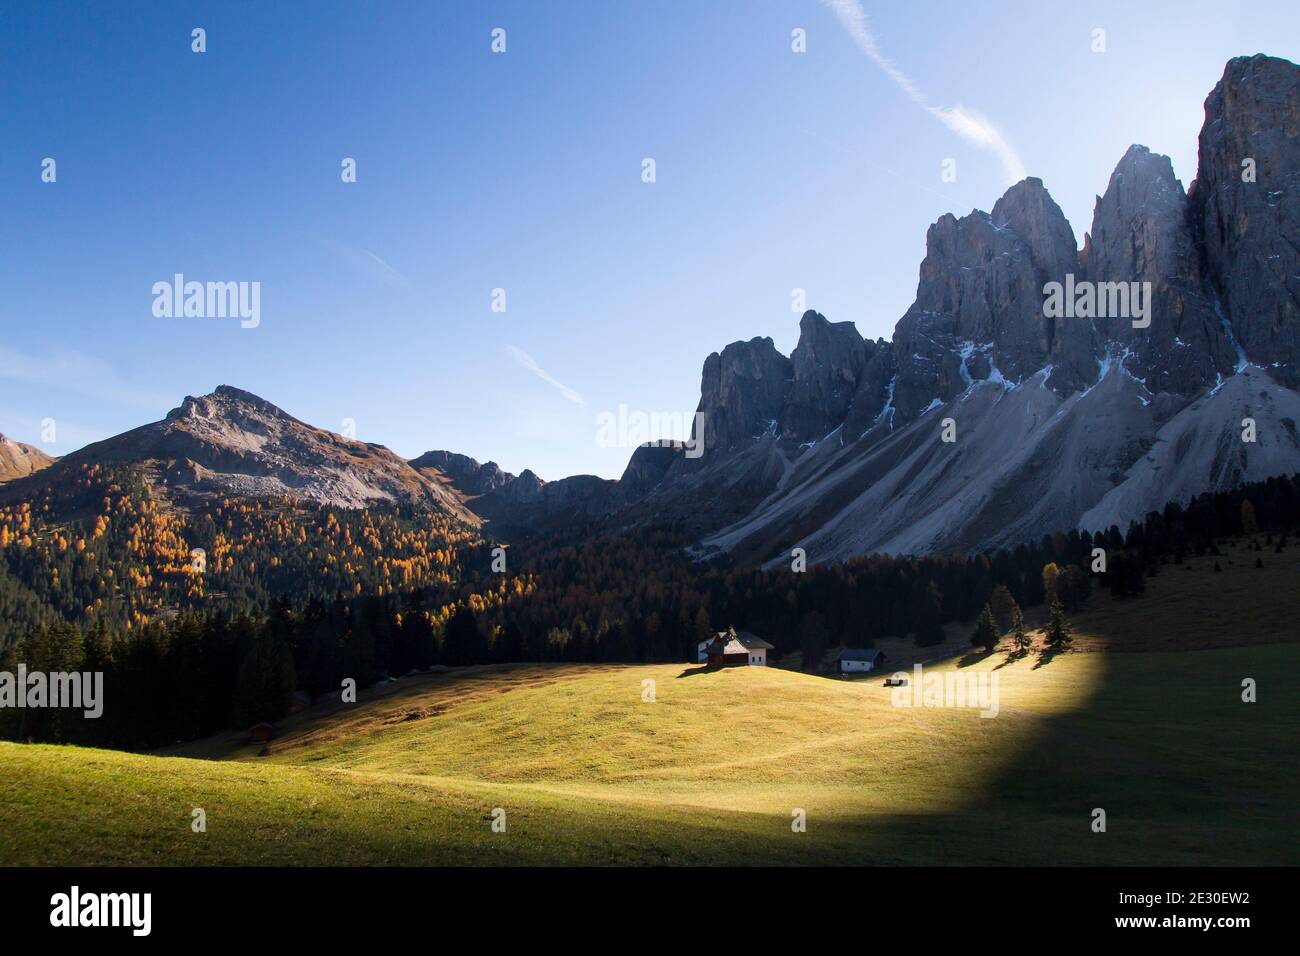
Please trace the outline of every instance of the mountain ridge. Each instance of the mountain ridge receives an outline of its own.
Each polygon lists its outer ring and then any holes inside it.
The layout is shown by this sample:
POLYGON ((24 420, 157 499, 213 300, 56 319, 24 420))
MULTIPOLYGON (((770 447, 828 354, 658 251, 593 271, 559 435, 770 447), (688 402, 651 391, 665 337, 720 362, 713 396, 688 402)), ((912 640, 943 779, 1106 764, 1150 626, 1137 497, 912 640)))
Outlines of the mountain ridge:
POLYGON ((1185 496, 1300 468, 1296 421, 1296 304, 1300 299, 1300 256, 1287 238, 1300 232, 1300 69, 1288 61, 1261 55, 1232 59, 1207 100, 1197 181, 1185 193, 1168 159, 1136 143, 1122 156, 1097 204, 1082 246, 1041 181, 1031 177, 1010 187, 988 213, 944 214, 929 228, 915 299, 889 339, 871 343, 811 310, 801 318, 799 344, 787 359, 765 337, 732 343, 704 361, 699 411, 704 415, 704 460, 678 462, 632 520, 653 521, 653 514, 695 515, 701 554, 775 563, 793 547, 805 547, 809 561, 832 560, 876 550, 924 553, 1012 545, 1058 527, 1121 523, 1165 504, 1164 484, 1185 496), (1124 316, 1052 319, 1043 305, 1048 281, 1115 284, 1151 284, 1144 327, 1124 316), (1257 181, 1242 181, 1230 146, 1247 142, 1257 155, 1257 181), (1157 482, 1146 471, 1195 461, 1197 470, 1185 480, 1157 482), (1227 305, 1228 293, 1271 310, 1271 323, 1227 305), (821 356, 820 366, 792 361, 806 349, 821 356), (1170 432, 1178 434, 1176 456, 1161 451, 1170 432), (951 422, 954 442, 942 443, 940 422, 951 422), (1254 421, 1253 441, 1240 440, 1246 417, 1254 421), (805 395, 827 396, 821 407, 806 408, 805 395), (840 401, 850 383, 854 394, 846 411, 840 401), (709 503, 726 499, 722 520, 709 503))
POLYGON ((183 506, 187 499, 235 496, 299 499, 350 508, 386 503, 438 511, 475 526, 480 521, 447 486, 451 482, 434 480, 382 445, 361 442, 302 422, 274 404, 248 391, 222 384, 206 396, 188 396, 160 420, 83 447, 31 476, 5 486, 6 497, 26 493, 30 481, 56 482, 87 464, 122 463, 139 466, 152 487, 165 498, 183 506))
POLYGON ((1300 250, 1290 238, 1300 233, 1300 67, 1263 54, 1232 59, 1207 99, 1197 178, 1185 192, 1168 159, 1136 143, 1124 153, 1097 201, 1082 245, 1040 178, 1013 184, 988 211, 943 215, 928 228, 915 299, 888 339, 864 340, 853 323, 805 311, 796 348, 785 357, 768 336, 733 342, 704 359, 695 441, 704 456, 686 456, 681 445, 637 447, 619 481, 579 474, 547 483, 529 469, 516 476, 452 451, 432 451, 411 459, 310 426, 250 392, 223 385, 206 397, 188 397, 162 420, 80 450, 51 465, 50 475, 96 457, 147 462, 156 484, 171 493, 298 496, 350 508, 385 501, 436 510, 507 537, 591 521, 613 529, 679 522, 699 541, 698 553, 772 564, 799 546, 813 563, 877 551, 920 553, 1008 546, 1060 528, 1121 525, 1166 502, 1169 489, 1184 497, 1299 469, 1300 250), (1050 284, 1148 289, 1141 323, 1131 314, 1055 317, 1043 305, 1050 284), (1254 179, 1243 174, 1242 151, 1249 150, 1254 179))

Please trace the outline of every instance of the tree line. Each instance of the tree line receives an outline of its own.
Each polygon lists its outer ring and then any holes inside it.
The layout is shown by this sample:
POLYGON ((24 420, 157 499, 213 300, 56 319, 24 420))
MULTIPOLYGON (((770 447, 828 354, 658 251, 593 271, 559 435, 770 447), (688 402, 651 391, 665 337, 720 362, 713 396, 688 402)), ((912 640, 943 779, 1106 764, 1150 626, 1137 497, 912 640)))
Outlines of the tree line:
POLYGON ((1053 597, 1052 629, 1101 585, 1120 598, 1141 594, 1148 577, 1190 555, 1217 554, 1217 538, 1275 532, 1281 549, 1288 533, 1300 533, 1300 477, 1291 475, 1168 505, 1122 532, 1116 526, 1096 534, 1074 530, 1045 536, 1039 542, 988 553, 920 557, 870 556, 804 570, 740 568, 723 560, 700 564, 685 554, 686 535, 672 526, 599 536, 582 548, 556 535, 510 549, 513 580, 529 580, 528 588, 504 589, 485 548, 465 548, 460 581, 385 593, 316 595, 297 601, 284 593, 260 609, 189 609, 125 629, 101 617, 84 626, 49 613, 0 656, 0 669, 100 671, 105 675, 105 711, 97 721, 54 711, 0 712, 0 733, 12 739, 51 740, 144 750, 284 716, 293 706, 340 693, 344 679, 363 687, 432 667, 524 661, 695 661, 697 644, 727 626, 751 630, 774 644, 773 658, 800 649, 808 660, 835 643, 867 647, 883 636, 911 636, 919 646, 939 642, 946 622, 978 619, 977 634, 987 635, 984 608, 1013 625, 1012 614, 1053 597))

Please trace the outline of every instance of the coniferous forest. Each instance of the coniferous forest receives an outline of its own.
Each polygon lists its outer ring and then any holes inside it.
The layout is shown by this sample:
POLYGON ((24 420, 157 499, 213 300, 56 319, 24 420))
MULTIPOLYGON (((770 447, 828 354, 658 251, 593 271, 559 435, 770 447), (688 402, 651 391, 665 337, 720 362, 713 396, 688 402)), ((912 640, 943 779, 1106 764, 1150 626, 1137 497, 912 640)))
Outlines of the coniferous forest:
POLYGON ((159 506, 129 472, 92 474, 56 501, 0 510, 0 602, 6 627, 0 669, 101 671, 108 700, 130 700, 94 721, 62 721, 58 711, 5 711, 0 732, 11 739, 76 742, 146 750, 285 715, 295 703, 337 693, 347 677, 361 687, 432 667, 527 661, 611 662, 694 661, 698 643, 728 625, 755 631, 776 646, 772 657, 842 644, 864 646, 888 635, 937 644, 946 622, 974 620, 990 603, 999 616, 1044 603, 1047 577, 1066 615, 1084 604, 1094 588, 1105 587, 1118 597, 1138 597, 1147 578, 1194 555, 1217 554, 1216 541, 1229 535, 1265 535, 1277 551, 1300 532, 1300 476, 1277 478, 1169 506, 1123 531, 1055 533, 1036 543, 990 553, 923 557, 870 556, 839 564, 758 569, 692 561, 685 532, 670 526, 584 539, 587 529, 574 527, 509 548, 505 571, 493 571, 493 543, 450 521, 390 508, 353 511, 285 502, 216 502, 207 513, 181 515, 159 506), (206 552, 202 572, 190 562, 194 547, 206 552), (1105 570, 1099 573, 1096 548, 1104 552, 1105 570), (56 524, 42 515, 75 515, 56 524))

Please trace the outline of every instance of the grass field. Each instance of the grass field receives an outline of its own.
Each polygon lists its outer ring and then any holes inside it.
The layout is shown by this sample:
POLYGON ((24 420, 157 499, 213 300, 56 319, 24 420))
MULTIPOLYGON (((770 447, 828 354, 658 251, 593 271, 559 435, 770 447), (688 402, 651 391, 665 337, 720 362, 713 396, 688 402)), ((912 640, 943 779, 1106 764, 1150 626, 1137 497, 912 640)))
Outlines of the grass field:
POLYGON ((707 671, 691 666, 508 666, 408 678, 354 705, 314 707, 287 720, 265 758, 232 735, 199 742, 174 755, 137 755, 67 747, 0 744, 0 863, 459 863, 713 864, 796 863, 1300 864, 1300 656, 1295 629, 1300 549, 1282 555, 1233 552, 1216 575, 1207 559, 1161 571, 1144 598, 1115 603, 1102 594, 1075 621, 1077 650, 1049 657, 961 654, 934 665, 938 670, 998 677, 999 713, 987 720, 972 708, 894 707, 879 674, 856 680, 826 679, 767 667, 707 671), (1258 681, 1258 703, 1240 701, 1244 677, 1258 681), (191 809, 207 811, 207 833, 190 832, 191 809), (1100 806, 1107 813, 1107 833, 1091 832, 1092 812, 1100 806), (791 831, 794 809, 806 811, 807 832, 791 831), (505 809, 506 831, 492 832, 492 810, 505 809), (654 701, 642 700, 645 680, 654 681, 654 701))

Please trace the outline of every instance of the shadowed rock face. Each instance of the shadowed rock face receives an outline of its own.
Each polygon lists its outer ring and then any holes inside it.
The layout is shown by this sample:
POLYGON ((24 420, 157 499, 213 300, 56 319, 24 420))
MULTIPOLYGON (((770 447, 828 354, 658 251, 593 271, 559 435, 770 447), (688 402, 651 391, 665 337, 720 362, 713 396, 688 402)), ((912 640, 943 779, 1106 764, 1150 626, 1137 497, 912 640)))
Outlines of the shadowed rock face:
POLYGON ((537 530, 542 530, 580 518, 595 518, 611 513, 618 506, 614 496, 617 482, 590 475, 578 475, 547 483, 528 469, 504 485, 474 500, 471 504, 477 514, 490 522, 493 534, 499 538, 507 538, 537 530))
POLYGON ((1195 245, 1189 203, 1167 157, 1152 153, 1142 146, 1132 146, 1120 161, 1103 196, 1097 198, 1092 229, 1087 245, 1085 278, 1095 283, 1151 283, 1150 327, 1138 329, 1128 317, 1097 318, 1094 323, 1102 339, 1120 344, 1127 351, 1126 366, 1154 393, 1166 392, 1189 397, 1233 372, 1237 364, 1237 353, 1201 270, 1201 257, 1195 245))
POLYGON ((754 338, 747 342, 736 342, 729 345, 720 353, 713 353, 705 360, 702 379, 701 398, 697 411, 704 414, 704 445, 706 456, 709 450, 727 451, 768 431, 779 418, 792 376, 792 362, 777 351, 771 338, 754 338))
POLYGON ((1022 239, 1029 256, 1037 286, 1027 309, 1008 302, 1006 318, 995 323, 994 358, 1000 370, 1005 359, 1012 380, 1019 382, 1042 367, 1039 348, 1053 367, 1046 384, 1062 396, 1096 381, 1096 344, 1089 324, 1046 317, 1043 313, 1043 285, 1078 271, 1078 254, 1074 233, 1061 211, 1039 179, 1028 178, 1007 191, 994 207, 990 218, 996 227, 1010 230, 1022 239))
POLYGON ((446 477, 457 490, 468 496, 475 496, 491 492, 513 480, 515 476, 505 472, 494 462, 480 463, 475 458, 452 452, 439 450, 427 452, 409 462, 412 467, 421 471, 431 469, 446 477))
POLYGON ((1287 60, 1260 55, 1231 59, 1221 80, 1205 101, 1206 120, 1199 137, 1199 171, 1192 192, 1193 211, 1202 236, 1209 275, 1249 362, 1268 368, 1276 380, 1294 389, 1300 381, 1300 231, 1300 70, 1287 60), (1248 181, 1249 161, 1253 161, 1254 182, 1248 181))
POLYGON ((844 432, 846 437, 862 436, 888 413, 897 371, 894 349, 890 343, 880 339, 873 342, 864 342, 867 360, 859 376, 855 392, 845 420, 844 432))
POLYGON ((663 444, 646 444, 635 449, 618 483, 619 493, 626 503, 634 502, 653 491, 663 480, 673 463, 684 455, 684 446, 679 442, 668 442, 663 444))
POLYGON ((674 463, 683 459, 684 446, 678 442, 642 445, 635 450, 621 478, 614 481, 590 475, 577 475, 547 483, 529 469, 499 487, 468 503, 478 515, 489 520, 495 534, 509 536, 550 529, 568 522, 605 517, 635 504, 653 492, 664 480, 674 463))
POLYGON ((1040 275, 1054 278, 1077 268, 1077 243, 1072 228, 1040 179, 1030 177, 1012 186, 995 204, 990 218, 996 228, 1011 230, 1024 243, 1034 267, 1040 275))
POLYGON ((1092 530, 1133 519, 1169 500, 1300 469, 1300 377, 1300 141, 1300 68, 1284 60, 1260 56, 1232 60, 1206 104, 1198 180, 1185 194, 1167 158, 1135 145, 1122 157, 1097 205, 1082 254, 1069 224, 1039 179, 1013 185, 988 212, 943 216, 929 228, 915 301, 897 324, 891 341, 865 342, 852 324, 805 312, 796 349, 785 358, 768 337, 733 343, 704 360, 701 385, 703 458, 686 458, 680 446, 638 448, 619 482, 581 475, 547 483, 528 470, 516 477, 450 452, 431 452, 408 464, 381 446, 361 444, 303 424, 256 396, 223 386, 207 397, 189 398, 163 421, 87 448, 51 466, 50 474, 81 461, 113 458, 148 462, 169 493, 282 494, 352 506, 392 500, 492 520, 494 534, 601 518, 622 527, 668 521, 696 530, 704 552, 725 551, 744 561, 767 561, 799 544, 814 563, 876 551, 919 553, 1012 545, 1076 523, 1092 530), (1071 277, 1087 283, 1151 283, 1150 326, 1134 329, 1131 318, 1045 317, 1044 285, 1071 277), (1258 442, 1239 441, 1242 418, 1255 419, 1258 442), (957 441, 940 441, 943 419, 952 419, 957 441), (1242 178, 1244 159, 1253 160, 1254 182, 1242 178))
POLYGON ((823 437, 842 422, 856 393, 859 376, 867 360, 867 349, 861 336, 852 322, 829 323, 824 316, 810 310, 804 313, 800 323, 800 339, 790 358, 792 379, 785 403, 779 414, 783 436, 797 442, 815 441, 823 437))
MULTIPOLYGON (((880 348, 880 343, 865 343, 852 322, 831 322, 811 309, 801 317, 799 341, 789 359, 779 353, 769 337, 734 343, 706 358, 702 376, 701 400, 697 410, 704 414, 705 449, 723 452, 751 442, 757 436, 770 433, 794 444, 817 441, 842 424, 857 397, 868 362, 880 348)), ((872 380, 881 387, 868 390, 863 403, 869 405, 874 392, 883 392, 878 363, 872 380)))
POLYGON ((1018 182, 987 212, 942 216, 929 230, 915 301, 898 323, 891 342, 862 342, 850 326, 809 311, 801 320, 799 344, 787 363, 766 338, 733 344, 704 363, 701 406, 711 440, 702 460, 675 462, 640 516, 694 517, 703 530, 702 549, 760 562, 800 544, 816 562, 878 550, 923 552, 1011 545, 1081 521, 1090 528, 1128 521, 1174 498, 1299 469, 1298 413, 1295 370, 1300 292, 1300 145, 1296 144, 1298 67, 1285 61, 1258 57, 1232 61, 1206 106, 1199 179, 1189 197, 1166 158, 1135 145, 1122 157, 1097 205, 1083 252, 1077 253, 1073 231, 1039 179, 1018 182), (1135 301, 1119 316, 1046 318, 1045 284, 1150 284, 1149 327, 1134 329, 1135 301), (1249 414, 1267 437, 1250 444, 1239 441, 1240 420, 1249 414), (1255 157, 1259 182, 1241 183, 1243 156, 1255 157), (940 443, 940 421, 954 421, 957 441, 940 443))
POLYGON ((892 341, 899 374, 893 395, 896 426, 912 421, 935 401, 950 401, 975 381, 999 377, 1018 383, 1050 363, 1055 367, 1049 385, 1063 395, 1095 378, 1097 363, 1089 325, 1043 316, 1043 284, 1062 280, 1078 266, 1073 231, 1039 179, 1027 179, 1015 185, 995 205, 992 215, 977 210, 960 219, 944 215, 927 232, 927 255, 921 266, 916 300, 898 324, 892 341))

